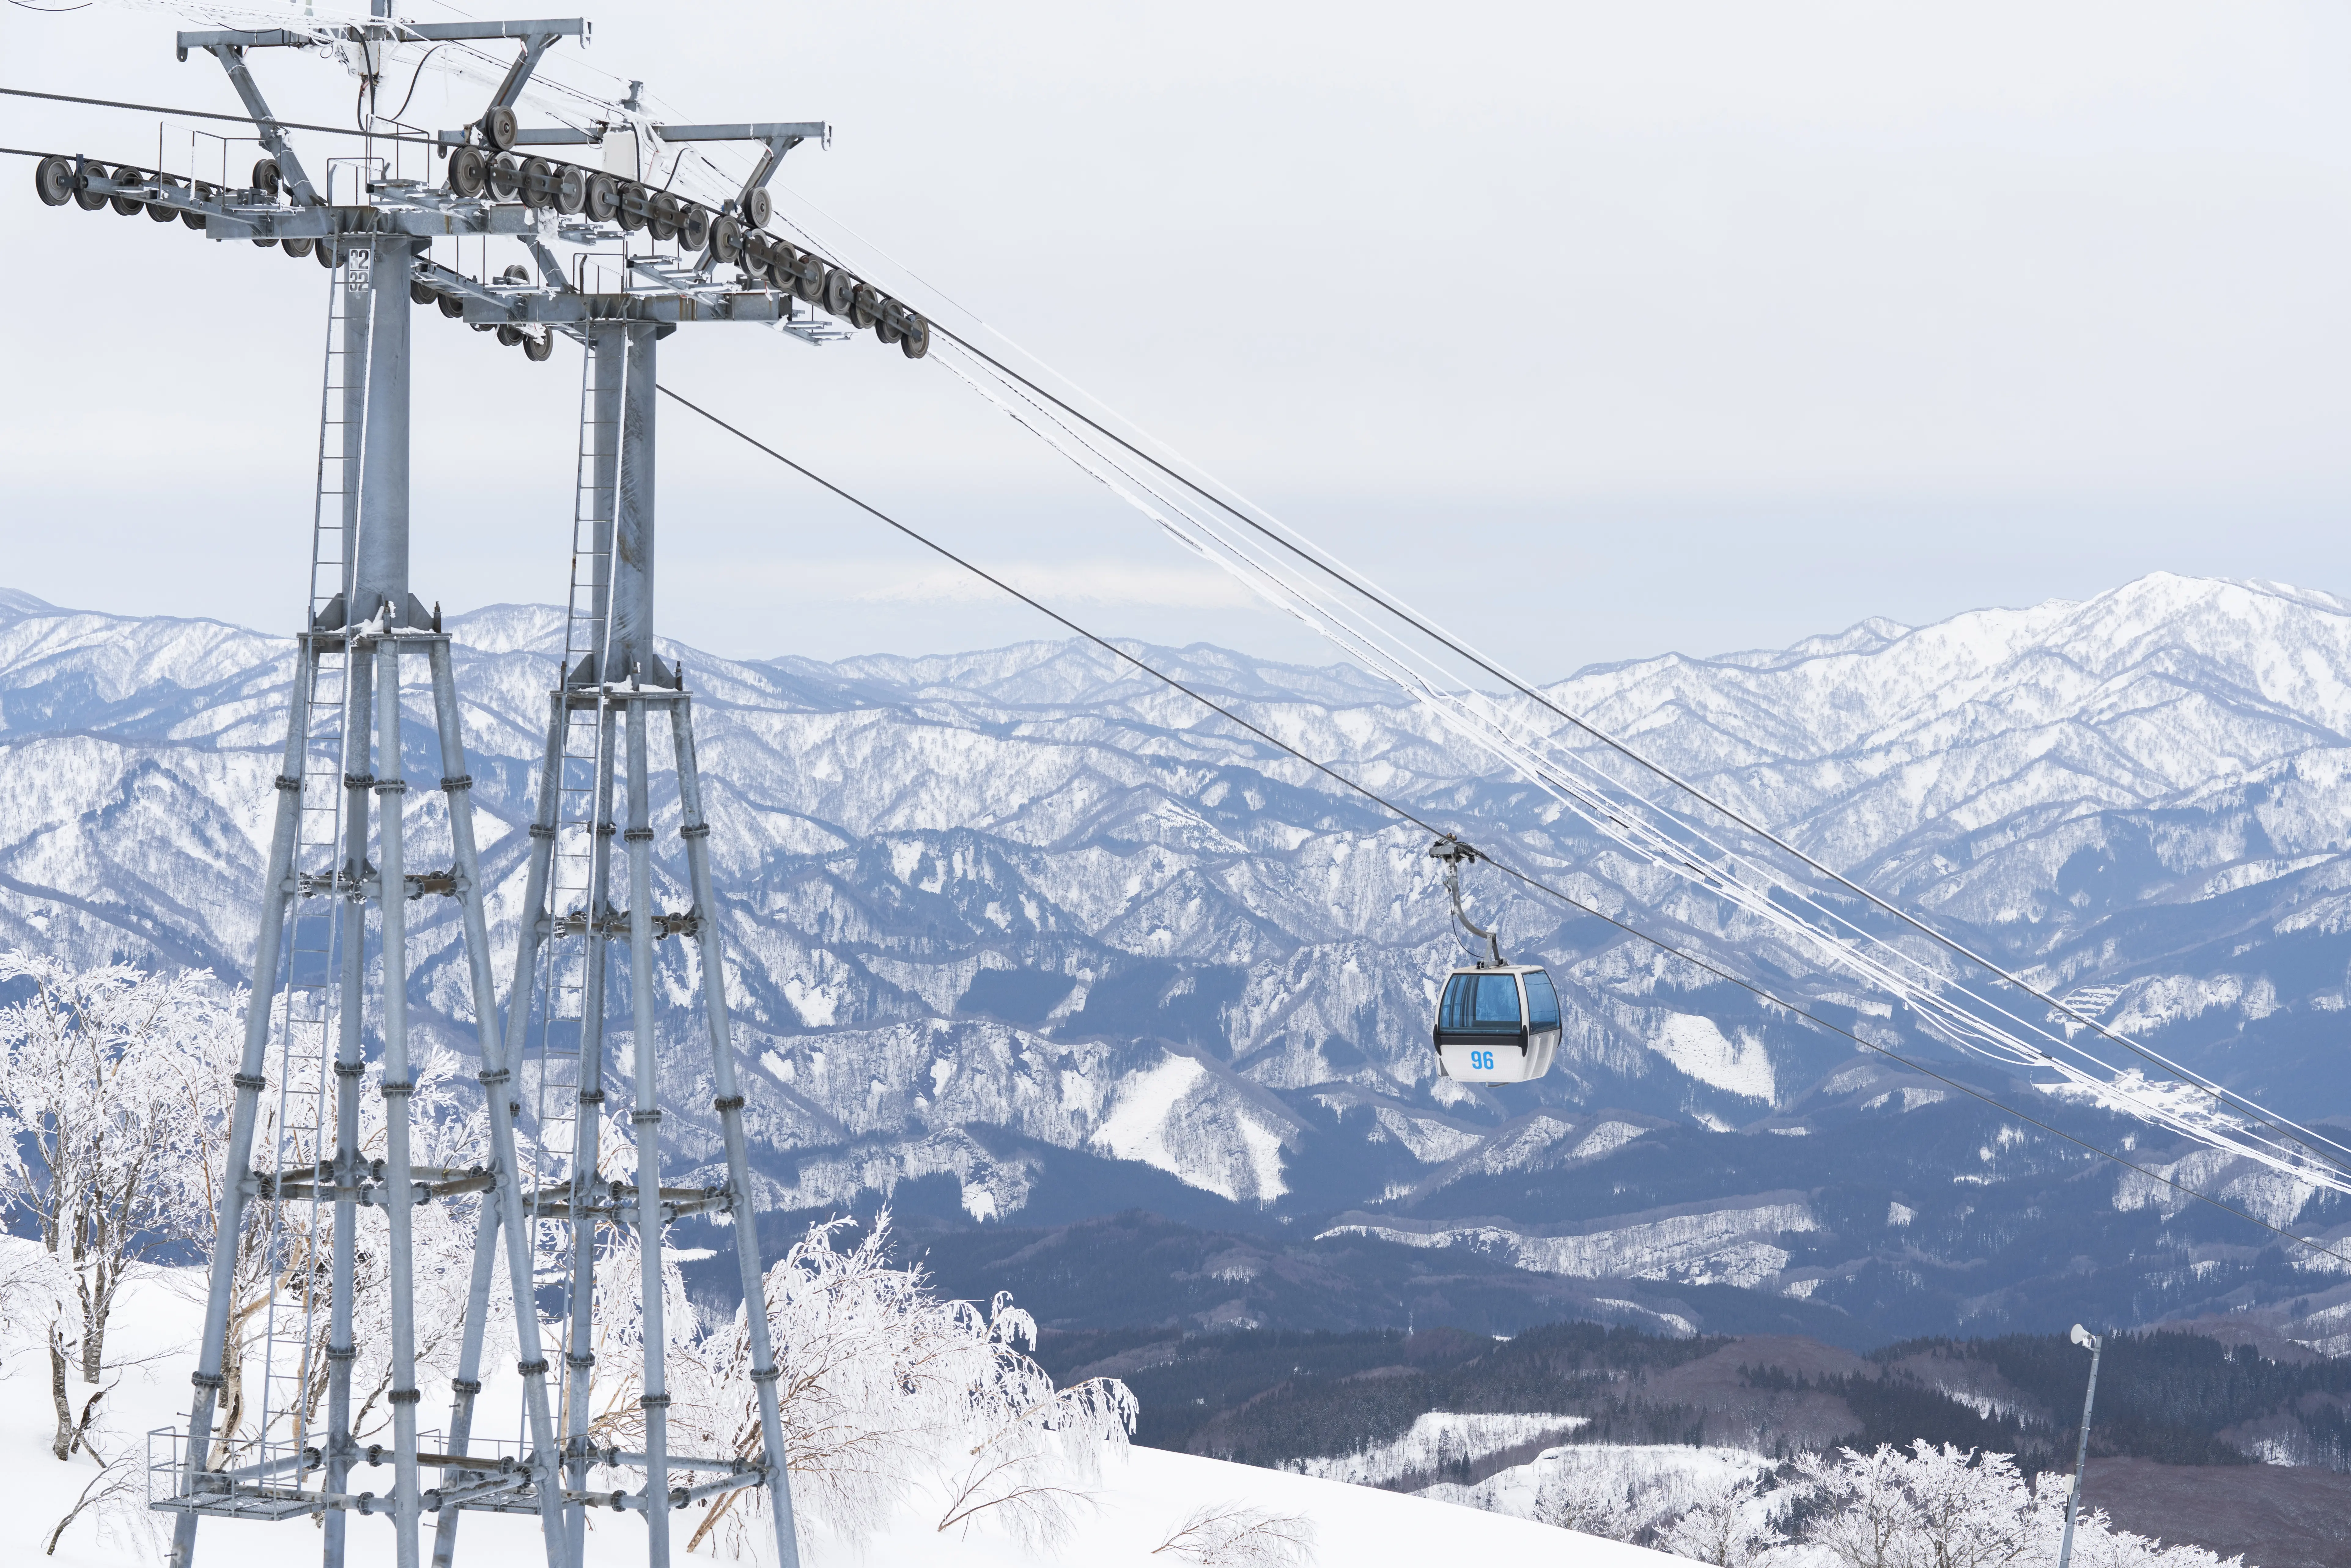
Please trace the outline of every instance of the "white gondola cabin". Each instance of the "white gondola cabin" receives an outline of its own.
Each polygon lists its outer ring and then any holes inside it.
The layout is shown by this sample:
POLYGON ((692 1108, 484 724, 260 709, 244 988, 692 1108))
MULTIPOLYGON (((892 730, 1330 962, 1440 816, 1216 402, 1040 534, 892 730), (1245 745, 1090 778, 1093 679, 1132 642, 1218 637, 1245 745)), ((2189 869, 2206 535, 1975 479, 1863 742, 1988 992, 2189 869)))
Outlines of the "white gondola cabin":
POLYGON ((1439 999, 1433 1040, 1444 1076, 1467 1082, 1520 1082, 1542 1077, 1551 1067, 1561 1035, 1561 1017, 1556 993, 1545 969, 1535 966, 1510 965, 1456 969, 1449 977, 1439 999))
POLYGON ((1454 969, 1439 997, 1432 1039, 1441 1075, 1457 1081, 1481 1083, 1521 1082, 1541 1078, 1550 1070, 1562 1030, 1556 990, 1542 967, 1504 963, 1496 930, 1479 926, 1468 918, 1460 895, 1459 869, 1464 862, 1484 858, 1473 848, 1449 833, 1438 839, 1428 854, 1442 862, 1455 917, 1465 929, 1487 942, 1491 961, 1454 969))

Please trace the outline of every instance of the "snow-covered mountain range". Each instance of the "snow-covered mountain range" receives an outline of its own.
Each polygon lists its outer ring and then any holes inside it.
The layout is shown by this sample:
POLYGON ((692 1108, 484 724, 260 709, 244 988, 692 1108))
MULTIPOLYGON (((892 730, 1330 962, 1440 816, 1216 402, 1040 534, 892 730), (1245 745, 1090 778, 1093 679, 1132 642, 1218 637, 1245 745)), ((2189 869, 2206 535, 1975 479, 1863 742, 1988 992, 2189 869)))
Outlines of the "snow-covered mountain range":
MULTIPOLYGON (((1379 1243, 1399 1259, 1471 1254, 1573 1282, 1640 1321, 1706 1319, 1694 1291, 1736 1286, 1895 1332, 2043 1321, 2094 1304, 2142 1318, 2285 1298, 2323 1338, 2340 1265, 2280 1253, 2264 1233, 1782 1017, 1593 920, 1470 875, 1478 908, 1499 915, 1510 948, 1552 965, 1569 1019, 1558 1069, 1540 1085, 1481 1090, 1437 1078, 1425 1041, 1436 980, 1458 954, 1424 835, 1094 648, 1050 643, 928 659, 722 661, 679 643, 697 718, 756 1127, 782 1208, 897 1200, 967 1224, 1058 1222, 1134 1204, 1274 1240, 1379 1243)), ((2351 1113, 2351 1058, 2341 1048, 2351 942, 2351 601, 2276 585, 2156 576, 2083 602, 1975 612, 1915 630, 1876 620, 1781 651, 1663 657, 1579 672, 1553 693, 1821 856, 2211 1074, 2308 1118, 2351 1113)), ((72 612, 0 597, 0 943, 245 973, 290 664, 289 640, 202 621, 72 612)), ((1748 948, 1704 898, 1600 844, 1372 678, 1196 646, 1149 657, 1270 732, 1471 838, 1541 865, 1585 900, 1854 1019, 1884 1009, 1782 948, 1748 948)), ((531 785, 561 625, 556 610, 503 605, 453 619, 497 946, 510 952, 531 785)), ((2329 1203, 1963 1062, 1955 1076, 2235 1204, 2308 1233, 2351 1219, 2329 1203)), ((429 903, 413 931, 419 1010, 452 1049, 465 1050, 465 993, 450 910, 429 903)), ((693 998, 683 943, 663 946, 669 1000, 693 998)), ((428 723, 410 713, 411 776, 437 767, 428 723)), ((1949 1062, 1895 1016, 1876 1018, 1886 1038, 1949 1062)), ((684 1075, 695 1040, 682 1013, 667 1049, 684 1075)), ((1228 1321, 1252 1316, 1245 1269, 1228 1321)))

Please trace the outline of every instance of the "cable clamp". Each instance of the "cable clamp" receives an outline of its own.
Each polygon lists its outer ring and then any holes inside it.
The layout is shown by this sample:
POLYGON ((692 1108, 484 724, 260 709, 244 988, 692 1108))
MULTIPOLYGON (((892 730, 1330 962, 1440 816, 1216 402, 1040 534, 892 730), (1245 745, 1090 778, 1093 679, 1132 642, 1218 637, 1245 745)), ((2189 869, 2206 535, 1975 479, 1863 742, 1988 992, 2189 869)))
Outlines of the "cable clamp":
POLYGON ((380 1092, 386 1099, 408 1096, 413 1092, 414 1086, 413 1082, 391 1080, 387 1079, 380 1084, 380 1092))
POLYGON ((666 1409, 671 1404, 671 1396, 665 1393, 643 1395, 638 1402, 642 1410, 666 1409))
POLYGON ((716 1098, 713 1103, 714 1109, 722 1113, 743 1109, 747 1103, 746 1097, 740 1093, 716 1098))
POLYGON ((303 789, 303 781, 300 778, 280 775, 275 780, 275 787, 281 791, 298 793, 303 789))
POLYGON ((532 1361, 517 1363, 517 1371, 525 1377, 544 1375, 549 1369, 549 1363, 542 1357, 532 1361))
POLYGON ((486 1086, 496 1086, 509 1082, 512 1075, 510 1070, 504 1068, 496 1068, 483 1071, 477 1076, 478 1081, 486 1086))
POLYGON ((706 838, 710 832, 710 826, 707 822, 687 824, 680 828, 679 834, 680 839, 694 840, 706 838))
POLYGON ((580 1354, 567 1353, 564 1358, 566 1365, 570 1370, 580 1371, 591 1368, 597 1363, 594 1354, 580 1354))
POLYGON ((373 786, 374 792, 380 796, 397 795, 404 794, 408 788, 406 780, 398 779, 378 780, 373 786))
POLYGON ((233 1074, 231 1080, 233 1086, 240 1090, 262 1091, 267 1087, 266 1080, 264 1076, 239 1071, 233 1074))
POLYGON ((473 787, 474 781, 471 774, 451 777, 444 777, 440 782, 440 787, 444 791, 453 793, 463 790, 468 790, 473 787))
POLYGON ((664 1113, 657 1110, 638 1110, 632 1113, 632 1123, 637 1126, 657 1125, 664 1120, 664 1113))
POLYGON ((578 1096, 578 1102, 582 1104, 601 1104, 605 1098, 605 1092, 600 1088, 592 1091, 581 1091, 578 1096))
POLYGON ((417 1404, 421 1398, 421 1392, 415 1388, 392 1390, 387 1396, 388 1402, 395 1406, 417 1404))
POLYGON ((763 1369, 755 1367, 748 1375, 755 1384, 773 1384, 781 1376, 780 1369, 773 1365, 763 1369))
POLYGON ((373 775, 346 772, 343 776, 343 783, 346 789, 363 790, 372 788, 377 782, 373 775))
POLYGON ((655 836, 650 828, 632 828, 622 834, 624 841, 631 843, 650 841, 655 836))
POLYGON ((356 1078, 362 1076, 365 1071, 365 1063, 358 1061, 347 1061, 339 1060, 333 1063, 335 1072, 339 1077, 356 1078))
POLYGON ((553 840, 557 835, 556 828, 533 822, 528 829, 528 836, 535 840, 541 839, 553 840))
MULTIPOLYGON (((325 1352, 327 1358, 331 1362, 350 1362, 355 1360, 357 1354, 356 1347, 352 1345, 335 1346, 330 1344, 325 1352)), ((479 1385, 475 1385, 476 1392, 479 1385)))
POLYGON ((462 1396, 474 1396, 479 1394, 483 1385, 478 1380, 455 1379, 450 1385, 453 1392, 462 1396))
POLYGON ((196 1387, 216 1392, 225 1385, 225 1377, 221 1375, 199 1371, 191 1375, 192 1384, 196 1387))

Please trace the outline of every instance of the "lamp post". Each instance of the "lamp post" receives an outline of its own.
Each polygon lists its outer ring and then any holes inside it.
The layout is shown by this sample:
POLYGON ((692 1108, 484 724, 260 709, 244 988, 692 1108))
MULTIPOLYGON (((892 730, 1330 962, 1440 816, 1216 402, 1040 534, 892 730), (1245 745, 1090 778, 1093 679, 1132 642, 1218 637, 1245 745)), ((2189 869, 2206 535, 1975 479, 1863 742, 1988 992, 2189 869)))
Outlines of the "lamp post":
POLYGON ((2087 1443, 2103 1342, 2100 1336, 2091 1333, 2078 1322, 2071 1329, 2070 1339, 2091 1351, 2092 1359, 2077 1449, 2076 1465, 2069 1499, 2058 1568, 2070 1568, 2070 1559, 2081 1495, 2083 1472, 2085 1466, 2087 1443))

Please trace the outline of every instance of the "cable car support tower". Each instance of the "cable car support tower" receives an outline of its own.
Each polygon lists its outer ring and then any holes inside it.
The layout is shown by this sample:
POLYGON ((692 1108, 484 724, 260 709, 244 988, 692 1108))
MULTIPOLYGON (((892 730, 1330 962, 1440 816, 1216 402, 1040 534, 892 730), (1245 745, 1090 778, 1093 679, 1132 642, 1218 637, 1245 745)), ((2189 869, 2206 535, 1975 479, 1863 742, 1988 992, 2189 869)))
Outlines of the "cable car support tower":
POLYGON ((549 1568, 578 1568, 591 1506, 642 1514, 651 1568, 668 1568, 670 1514, 726 1491, 763 1491, 780 1568, 799 1562, 731 1024, 690 693, 653 643, 656 345, 684 321, 753 321, 817 344, 868 329, 914 360, 928 350, 928 322, 850 274, 767 233, 768 180, 792 146, 831 136, 821 121, 664 126, 638 115, 586 128, 523 129, 515 106, 549 47, 590 32, 584 20, 395 22, 377 0, 372 20, 283 30, 182 32, 179 55, 211 54, 225 69, 268 154, 241 188, 59 154, 40 161, 36 187, 48 204, 136 214, 319 260, 332 270, 309 592, 294 674, 193 1395, 185 1428, 154 1435, 150 1504, 173 1515, 172 1568, 193 1568, 201 1521, 319 1519, 326 1568, 341 1568, 351 1514, 391 1516, 396 1568, 419 1568, 430 1515, 434 1568, 449 1568, 466 1511, 536 1515, 549 1568), (499 1011, 449 634, 409 585, 411 311, 423 304, 544 361, 559 333, 585 348, 567 643, 549 716, 507 1011, 499 1011), (512 40, 516 60, 476 122, 431 138, 444 182, 400 178, 401 142, 308 172, 247 66, 250 51, 337 42, 373 71, 394 44, 512 40), (726 1215, 739 1268, 760 1443, 750 1455, 672 1455, 668 1443, 662 1232, 674 1218, 726 1215), (458 1170, 412 1160, 407 904, 430 894, 455 900, 487 1123, 486 1161, 458 1170), (655 942, 674 935, 695 942, 725 1179, 703 1186, 664 1186, 655 942), (416 1205, 479 1194, 462 1340, 447 1427, 428 1448, 419 1428, 413 1215, 416 1205), (599 1227, 630 1228, 640 1240, 642 1449, 592 1440, 599 1227), (391 1444, 360 1445, 352 1425, 357 1234, 362 1207, 385 1217, 391 1444), (431 696, 453 861, 444 870, 409 871, 402 676, 421 659, 431 696), (644 145, 725 140, 764 145, 749 182, 714 210, 650 184, 644 145), (521 1392, 520 1438, 486 1445, 474 1437, 490 1297, 502 1266, 514 1316, 521 1392), (633 1171, 602 1168, 610 942, 627 942, 633 1171), (651 757, 653 715, 668 719, 688 909, 655 909, 651 757), (434 241, 517 239, 538 265, 476 274, 434 258, 434 241), (559 1382, 540 1332, 538 1257, 560 1255, 559 1382), (363 1155, 361 1096, 375 1040, 384 1153, 363 1155), (357 1467, 390 1463, 391 1495, 355 1490, 357 1467), (576 165, 517 148, 595 147, 601 162, 576 165), (636 1486, 590 1491, 591 1473, 641 1478, 636 1486))

